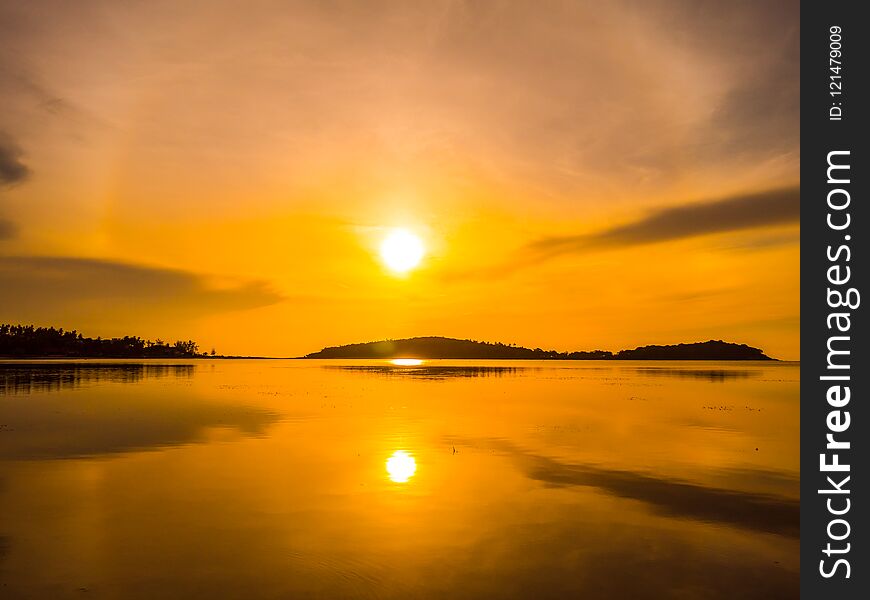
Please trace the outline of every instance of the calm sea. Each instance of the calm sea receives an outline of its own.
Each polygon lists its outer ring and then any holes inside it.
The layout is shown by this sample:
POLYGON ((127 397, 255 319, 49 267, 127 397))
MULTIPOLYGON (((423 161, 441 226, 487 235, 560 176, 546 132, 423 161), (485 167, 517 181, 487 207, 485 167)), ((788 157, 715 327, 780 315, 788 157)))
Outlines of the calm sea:
POLYGON ((799 567, 799 366, 795 363, 444 361, 402 364, 372 361, 199 360, 195 361, 7 362, 0 364, 0 596, 4 598, 214 599, 219 598, 730 598, 797 598, 799 567))

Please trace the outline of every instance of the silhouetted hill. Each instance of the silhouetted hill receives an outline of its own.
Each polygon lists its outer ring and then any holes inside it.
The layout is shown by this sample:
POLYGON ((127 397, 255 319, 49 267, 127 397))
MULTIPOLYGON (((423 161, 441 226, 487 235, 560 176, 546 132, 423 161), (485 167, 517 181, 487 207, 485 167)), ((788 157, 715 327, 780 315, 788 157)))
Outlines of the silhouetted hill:
POLYGON ((774 360, 764 354, 762 350, 743 344, 730 343, 719 340, 711 340, 703 342, 661 346, 654 345, 639 347, 633 350, 622 350, 615 355, 615 359, 636 360, 774 360))
POLYGON ((378 341, 325 348, 304 357, 314 359, 380 359, 403 358, 438 359, 501 359, 622 360, 772 360, 757 348, 720 341, 714 341, 664 346, 647 346, 615 353, 601 350, 572 352, 559 352, 552 350, 532 349, 499 343, 491 343, 440 337, 416 337, 406 339, 378 341))
POLYGON ((205 355, 199 353, 197 343, 191 340, 183 341, 179 340, 171 344, 158 340, 152 341, 130 336, 108 339, 85 337, 76 331, 65 331, 60 329, 18 325, 0 324, 0 357, 21 358, 57 357, 70 358, 191 358, 205 355))

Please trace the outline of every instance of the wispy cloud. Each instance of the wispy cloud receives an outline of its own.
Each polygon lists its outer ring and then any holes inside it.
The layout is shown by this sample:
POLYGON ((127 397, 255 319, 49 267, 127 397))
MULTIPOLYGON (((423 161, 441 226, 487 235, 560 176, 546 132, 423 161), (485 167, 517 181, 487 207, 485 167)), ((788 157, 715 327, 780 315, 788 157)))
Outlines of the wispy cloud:
POLYGON ((734 196, 717 200, 659 209, 638 220, 597 232, 574 235, 545 237, 530 243, 528 249, 542 257, 570 253, 587 252, 598 248, 630 246, 670 241, 712 234, 730 232, 798 222, 800 214, 800 191, 798 186, 759 193, 734 196))
MULTIPOLYGON (((0 189, 20 183, 28 178, 31 172, 29 168, 22 160, 22 153, 20 149, 10 136, 0 130, 0 189)), ((17 224, 0 214, 0 241, 16 238, 18 232, 17 224)))
POLYGON ((30 174, 30 170, 22 160, 22 153, 19 147, 4 133, 0 132, 0 186, 19 183, 27 178, 30 174))
POLYGON ((208 277, 188 271, 141 266, 103 260, 60 257, 1 257, 0 262, 0 288, 4 289, 0 304, 0 311, 10 320, 50 321, 53 315, 61 314, 71 317, 86 319, 99 315, 120 315, 127 318, 157 311, 166 317, 195 316, 224 311, 256 308, 277 303, 283 298, 264 281, 239 281, 220 286, 213 284, 208 277))

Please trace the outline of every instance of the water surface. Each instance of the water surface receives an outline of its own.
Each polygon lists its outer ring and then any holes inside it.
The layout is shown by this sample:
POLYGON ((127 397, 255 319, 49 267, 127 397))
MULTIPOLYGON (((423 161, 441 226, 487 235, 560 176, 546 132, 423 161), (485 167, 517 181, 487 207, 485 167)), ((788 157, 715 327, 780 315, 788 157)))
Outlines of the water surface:
POLYGON ((405 361, 201 361, 0 362, 0 597, 15 598, 793 598, 798 596, 799 366, 787 363, 559 361, 405 361))

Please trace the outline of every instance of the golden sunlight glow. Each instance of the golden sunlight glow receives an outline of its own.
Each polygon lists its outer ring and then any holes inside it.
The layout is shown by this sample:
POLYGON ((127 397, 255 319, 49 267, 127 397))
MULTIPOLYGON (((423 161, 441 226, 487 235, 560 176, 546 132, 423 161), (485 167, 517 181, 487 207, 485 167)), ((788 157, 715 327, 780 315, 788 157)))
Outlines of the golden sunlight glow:
MULTIPOLYGON (((0 29, 15 18, 16 34, 0 36, 0 322, 62 326, 95 338, 129 335, 195 340, 220 355, 303 357, 328 345, 443 335, 564 351, 609 350, 717 339, 749 344, 780 360, 800 359, 800 105, 794 93, 799 86, 799 13, 784 2, 718 2, 694 11, 679 0, 648 2, 550 2, 544 11, 528 0, 506 10, 493 3, 379 2, 376 9, 352 10, 343 2, 274 2, 276 8, 245 11, 238 2, 201 2, 173 12, 173 3, 100 2, 98 25, 112 34, 81 36, 77 3, 59 3, 46 15, 28 2, 0 3, 0 29), (770 100, 751 109, 733 107, 736 92, 770 100), (220 49, 202 46, 214 31, 221 31, 220 49), (38 102, 30 77, 52 95, 38 102), (606 104, 590 89, 616 89, 606 104), (7 56, 20 61, 12 77, 5 68, 7 56), (767 18, 784 24, 770 31, 767 18)), ((388 358, 425 356, 407 350, 377 356, 388 358)))
POLYGON ((399 273, 406 273, 418 265, 424 254, 424 247, 421 239, 413 233, 405 229, 394 229, 383 241, 380 248, 381 258, 386 266, 393 271, 399 273))
POLYGON ((399 366, 418 366, 422 364, 423 360, 419 359, 407 358, 398 358, 390 361, 392 365, 399 366))
POLYGON ((403 450, 398 450, 386 461, 386 469, 392 481, 398 483, 405 483, 416 473, 416 462, 413 456, 403 450))

